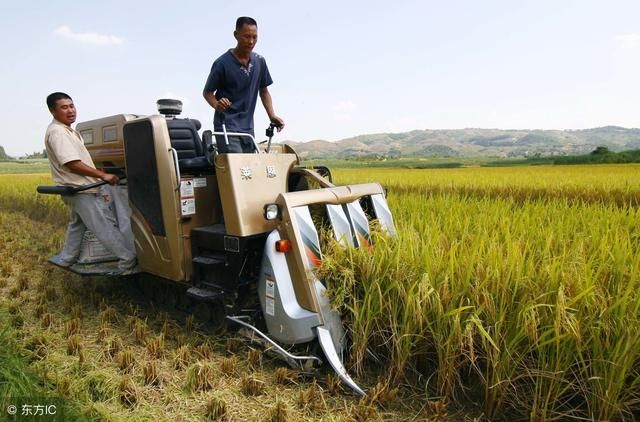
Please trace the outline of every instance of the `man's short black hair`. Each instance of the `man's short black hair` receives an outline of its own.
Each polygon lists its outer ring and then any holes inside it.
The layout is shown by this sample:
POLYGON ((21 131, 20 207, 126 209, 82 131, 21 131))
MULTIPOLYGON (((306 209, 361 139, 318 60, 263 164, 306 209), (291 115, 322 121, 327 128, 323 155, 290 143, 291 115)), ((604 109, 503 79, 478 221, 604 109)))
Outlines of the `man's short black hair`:
POLYGON ((252 25, 257 26, 257 24, 256 20, 250 17, 244 16, 237 18, 236 23, 236 31, 240 31, 243 25, 252 25))
POLYGON ((71 97, 67 94, 62 92, 55 92, 47 96, 46 101, 48 107, 50 111, 54 111, 56 104, 56 102, 61 99, 68 99, 72 101, 73 101, 71 97))

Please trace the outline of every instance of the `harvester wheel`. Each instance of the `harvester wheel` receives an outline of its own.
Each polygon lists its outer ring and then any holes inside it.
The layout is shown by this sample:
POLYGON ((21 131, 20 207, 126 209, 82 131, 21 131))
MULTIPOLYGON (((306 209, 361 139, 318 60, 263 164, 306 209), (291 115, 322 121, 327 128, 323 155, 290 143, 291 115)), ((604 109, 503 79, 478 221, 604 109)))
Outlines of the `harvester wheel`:
POLYGON ((145 300, 151 300, 156 301, 157 286, 157 282, 149 277, 142 277, 138 280, 140 289, 145 300))
POLYGON ((153 288, 152 299, 153 297, 153 302, 157 304, 162 304, 165 296, 163 287, 165 287, 161 285, 158 285, 154 290, 153 288))
POLYGON ((175 309, 178 303, 178 294, 174 288, 170 286, 166 286, 168 287, 162 291, 162 304, 170 309, 175 309))
POLYGON ((190 312, 190 311, 193 306, 193 300, 185 294, 184 290, 183 292, 180 292, 177 296, 177 301, 176 308, 178 309, 186 312, 190 312))
POLYGON ((217 300, 208 306, 210 306, 211 315, 210 320, 213 325, 217 328, 221 328, 225 326, 227 322, 225 318, 227 314, 226 308, 224 300, 217 300))
POLYGON ((193 308, 193 313, 196 319, 202 322, 209 322, 212 315, 211 304, 206 302, 197 302, 193 308))

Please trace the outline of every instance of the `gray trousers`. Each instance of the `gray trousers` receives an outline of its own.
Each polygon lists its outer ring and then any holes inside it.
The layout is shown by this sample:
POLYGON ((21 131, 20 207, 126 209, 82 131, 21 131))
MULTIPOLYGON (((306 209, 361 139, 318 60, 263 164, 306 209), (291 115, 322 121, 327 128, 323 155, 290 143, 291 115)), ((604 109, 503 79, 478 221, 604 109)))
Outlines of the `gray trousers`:
POLYGON ((229 145, 225 143, 225 137, 222 135, 215 135, 218 148, 218 152, 223 153, 255 153, 256 149, 255 145, 252 140, 248 137, 240 136, 228 136, 229 145))
MULTIPOLYGON (((100 186, 98 193, 81 193, 71 196, 63 196, 62 199, 71 210, 71 219, 68 225, 64 247, 59 256, 61 261, 70 264, 77 261, 80 254, 83 236, 88 228, 106 249, 119 259, 118 265, 119 269, 128 269, 136 265, 136 255, 131 242, 126 239, 133 239, 133 236, 123 236, 117 220, 111 196, 111 186, 100 186)), ((130 224, 126 228, 130 229, 130 224)))

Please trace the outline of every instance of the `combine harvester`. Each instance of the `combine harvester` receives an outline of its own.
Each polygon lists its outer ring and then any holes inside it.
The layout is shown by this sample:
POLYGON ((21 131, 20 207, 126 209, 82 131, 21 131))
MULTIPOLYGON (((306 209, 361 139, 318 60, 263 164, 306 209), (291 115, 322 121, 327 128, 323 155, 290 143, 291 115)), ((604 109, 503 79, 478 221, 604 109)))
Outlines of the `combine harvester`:
MULTIPOLYGON (((165 286, 157 277, 180 285, 194 302, 224 316, 286 359, 288 363, 300 368, 310 368, 326 360, 344 382, 361 395, 365 394, 344 369, 342 357, 345 347, 345 333, 340 316, 331 306, 322 281, 314 274, 322 259, 319 230, 329 230, 338 242, 346 247, 369 247, 372 220, 394 237, 395 229, 383 188, 377 183, 338 186, 332 185, 330 171, 324 167, 309 169, 300 166, 297 154, 288 145, 272 144, 273 126, 267 129, 268 140, 260 144, 249 134, 203 131, 201 141, 199 120, 178 117, 183 106, 178 100, 158 100, 159 114, 147 116, 122 114, 80 123, 76 126, 97 166, 126 178, 126 185, 120 188, 125 194, 140 270, 158 279, 158 287, 165 286), (225 154, 227 135, 251 137, 256 148, 255 154, 225 154), (305 350, 304 355, 296 355, 291 350, 305 350)), ((82 275, 109 275, 113 270, 113 261, 72 265, 66 269, 82 275)), ((66 187, 40 186, 37 192, 71 195, 80 190, 66 187)), ((85 237, 84 251, 95 244, 96 240, 85 237)))

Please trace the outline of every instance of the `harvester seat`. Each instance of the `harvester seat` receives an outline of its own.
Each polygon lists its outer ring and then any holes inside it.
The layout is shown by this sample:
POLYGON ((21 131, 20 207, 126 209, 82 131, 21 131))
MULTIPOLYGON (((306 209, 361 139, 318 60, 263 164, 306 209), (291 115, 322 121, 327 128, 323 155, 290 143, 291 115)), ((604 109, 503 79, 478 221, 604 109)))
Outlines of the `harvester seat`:
POLYGON ((191 172, 211 169, 211 165, 206 156, 198 131, 201 127, 201 123, 195 119, 183 119, 173 118, 166 121, 172 146, 176 151, 178 155, 178 164, 181 171, 187 172, 191 172))

